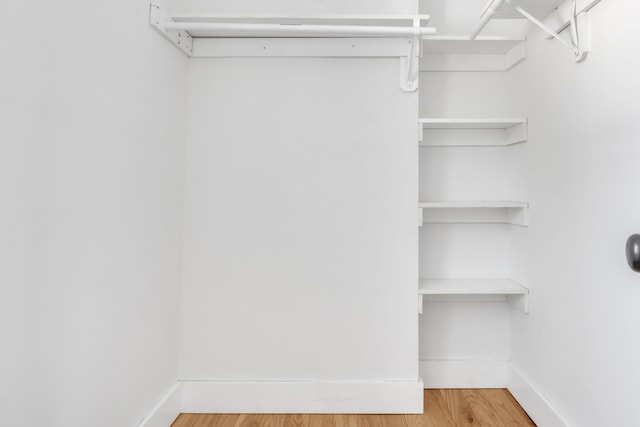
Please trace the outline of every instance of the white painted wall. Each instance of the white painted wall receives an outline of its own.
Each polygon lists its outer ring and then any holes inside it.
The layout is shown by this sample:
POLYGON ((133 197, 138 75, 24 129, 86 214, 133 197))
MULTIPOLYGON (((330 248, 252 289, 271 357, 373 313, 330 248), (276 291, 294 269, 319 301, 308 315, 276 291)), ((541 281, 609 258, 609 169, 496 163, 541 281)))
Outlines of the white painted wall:
POLYGON ((640 230, 640 201, 638 194, 640 148, 639 139, 640 85, 636 77, 640 62, 634 53, 640 33, 636 18, 640 12, 638 2, 604 1, 592 10, 592 52, 584 63, 575 65, 568 51, 557 43, 546 41, 540 31, 530 33, 528 55, 518 77, 522 103, 528 106, 530 140, 528 147, 526 172, 531 211, 531 226, 521 237, 514 253, 519 254, 513 274, 521 276, 531 287, 531 311, 528 317, 514 316, 512 325, 513 363, 520 373, 530 380, 573 427, 637 425, 637 413, 640 350, 636 328, 640 321, 637 302, 640 297, 640 277, 626 266, 624 247, 627 237, 640 230))
POLYGON ((147 26, 148 1, 130 2, 67 1, 51 3, 6 2, 1 7, 4 20, 0 42, 3 59, 0 82, 0 116, 2 120, 0 144, 0 329, 3 343, 0 353, 0 411, 3 424, 14 426, 134 426, 178 380, 178 307, 181 254, 186 62, 182 55, 147 26))
MULTIPOLYGON (((38 103, 45 85, 35 78, 40 77, 37 69, 38 59, 32 52, 17 45, 10 35, 30 18, 33 22, 44 23, 44 14, 30 15, 37 8, 20 2, 14 2, 10 5, 3 5, 2 12, 9 24, 0 28, 0 51, 11 56, 11 60, 4 60, 0 73, 0 111, 1 115, 0 162, 0 336, 4 337, 0 356, 0 414, 8 425, 30 426, 36 424, 37 412, 29 410, 30 403, 37 398, 33 390, 38 373, 33 362, 37 359, 36 318, 39 314, 33 303, 36 291, 37 267, 41 258, 36 246, 38 227, 36 207, 37 203, 36 149, 33 121, 42 116, 38 103)), ((23 39, 24 45, 35 46, 43 35, 43 31, 34 31, 23 39)))
MULTIPOLYGON (((194 60, 190 64, 185 230, 185 264, 181 338, 181 376, 184 380, 366 383, 388 381, 417 382, 417 212, 417 94, 399 90, 399 59, 246 58, 194 60)), ((327 405, 326 411, 343 406, 340 402, 327 405)))

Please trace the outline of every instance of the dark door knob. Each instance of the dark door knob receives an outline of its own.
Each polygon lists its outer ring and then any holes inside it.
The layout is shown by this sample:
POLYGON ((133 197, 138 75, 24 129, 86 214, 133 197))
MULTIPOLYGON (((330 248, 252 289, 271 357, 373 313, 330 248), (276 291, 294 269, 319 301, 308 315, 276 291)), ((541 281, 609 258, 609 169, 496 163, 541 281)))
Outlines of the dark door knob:
POLYGON ((627 241, 626 248, 626 256, 628 264, 633 271, 640 272, 640 234, 634 234, 629 237, 627 241))

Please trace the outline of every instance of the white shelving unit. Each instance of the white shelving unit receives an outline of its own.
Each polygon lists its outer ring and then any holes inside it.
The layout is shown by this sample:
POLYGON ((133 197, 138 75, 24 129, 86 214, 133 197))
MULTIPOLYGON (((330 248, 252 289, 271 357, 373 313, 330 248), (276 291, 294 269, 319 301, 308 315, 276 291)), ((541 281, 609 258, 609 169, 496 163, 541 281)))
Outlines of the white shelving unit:
POLYGON ((419 138, 420 146, 502 146, 511 145, 527 141, 528 137, 528 120, 524 118, 420 118, 419 123, 419 138))
POLYGON ((515 201, 427 201, 418 203, 419 213, 419 224, 430 223, 503 223, 524 226, 528 226, 529 218, 528 211, 529 205, 527 202, 515 201))
POLYGON ((422 313, 423 304, 424 298, 439 300, 451 300, 455 301, 480 299, 484 297, 491 297, 493 301, 497 299, 507 301, 514 306, 525 313, 529 312, 528 301, 529 290, 515 281, 508 279, 424 279, 419 281, 419 312, 422 313))
MULTIPOLYGON (((424 302, 428 300, 421 338, 427 340, 421 347, 444 345, 439 349, 426 349, 421 356, 421 370, 428 385, 437 387, 443 384, 459 384, 460 378, 465 378, 465 384, 482 385, 459 365, 456 354, 447 350, 449 334, 460 334, 452 340, 465 340, 474 335, 485 333, 482 326, 491 322, 509 322, 512 315, 501 310, 487 314, 487 319, 477 319, 477 328, 456 328, 463 318, 466 324, 470 312, 494 311, 494 304, 484 308, 471 307, 466 303, 507 302, 523 313, 529 313, 529 289, 508 278, 510 271, 505 262, 509 257, 509 233, 521 234, 516 226, 525 227, 529 226, 529 203, 525 201, 503 200, 446 200, 455 197, 459 187, 475 191, 469 196, 478 199, 495 197, 496 193, 509 197, 518 187, 509 185, 512 160, 519 161, 522 148, 508 147, 528 141, 528 118, 522 117, 500 117, 496 103, 485 102, 496 84, 509 81, 507 76, 501 73, 511 70, 527 58, 527 41, 525 36, 513 36, 524 30, 523 23, 513 21, 493 24, 491 30, 503 35, 450 35, 422 35, 422 56, 420 62, 420 71, 431 72, 432 84, 441 84, 444 89, 433 92, 446 96, 450 85, 453 99, 428 99, 425 104, 431 116, 418 119, 419 147, 441 147, 422 150, 421 158, 429 163, 420 166, 429 174, 420 181, 428 184, 428 193, 440 193, 445 200, 424 200, 418 203, 419 226, 427 224, 420 233, 421 272, 418 289, 418 312, 423 313, 424 302), (488 88, 479 86, 463 88, 458 84, 468 76, 476 84, 487 82, 488 88), (445 117, 449 114, 467 114, 470 106, 479 116, 445 117), (502 192, 484 187, 481 182, 502 187, 502 192), (444 330, 434 327, 437 322, 450 326, 444 330), (476 164, 484 160, 490 164, 476 164), (475 262, 466 262, 473 256, 475 262), (493 117, 481 116, 499 114, 493 117)), ((496 353, 481 344, 477 356, 496 353)), ((484 361, 473 360, 474 366, 484 366, 484 361)), ((504 17, 520 19, 519 15, 504 17)))
POLYGON ((468 36, 464 35, 447 36, 443 35, 430 35, 422 37, 423 47, 423 54, 420 65, 421 71, 508 71, 526 58, 526 37, 493 36, 481 36, 473 40, 468 36))

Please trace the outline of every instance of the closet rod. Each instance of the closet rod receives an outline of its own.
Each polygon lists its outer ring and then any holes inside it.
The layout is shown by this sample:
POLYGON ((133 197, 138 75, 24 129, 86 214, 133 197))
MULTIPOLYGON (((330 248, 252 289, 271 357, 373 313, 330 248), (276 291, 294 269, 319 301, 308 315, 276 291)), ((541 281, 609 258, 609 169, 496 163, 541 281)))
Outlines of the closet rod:
POLYGON ((161 26, 167 31, 181 31, 206 33, 208 37, 242 37, 249 33, 276 34, 280 37, 291 37, 321 35, 329 37, 341 34, 351 34, 363 37, 394 37, 417 36, 435 34, 436 30, 432 27, 403 27, 336 25, 282 24, 253 24, 231 23, 207 23, 185 22, 166 22, 161 26))

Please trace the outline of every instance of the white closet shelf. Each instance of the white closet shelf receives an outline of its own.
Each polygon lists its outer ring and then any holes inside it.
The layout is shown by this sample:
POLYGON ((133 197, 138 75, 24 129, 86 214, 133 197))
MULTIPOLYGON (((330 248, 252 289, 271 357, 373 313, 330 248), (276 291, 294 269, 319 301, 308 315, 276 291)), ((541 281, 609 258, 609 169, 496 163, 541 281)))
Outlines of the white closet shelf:
POLYGON ((443 298, 454 298, 454 300, 467 300, 470 298, 482 296, 497 296, 507 301, 518 308, 525 313, 529 312, 528 301, 529 290, 515 281, 508 279, 424 279, 419 281, 419 312, 422 313, 423 297, 428 296, 436 299, 443 298))
POLYGON ((526 37, 490 36, 480 36, 475 39, 462 35, 426 35, 422 36, 423 44, 423 53, 428 54, 462 54, 491 55, 506 54, 512 49, 524 41, 526 41, 526 37))
POLYGON ((163 21, 157 19, 156 23, 163 31, 185 32, 191 37, 196 39, 201 38, 337 38, 361 37, 366 38, 413 37, 436 33, 434 28, 420 26, 421 19, 417 18, 410 22, 416 25, 391 25, 402 20, 393 17, 386 21, 375 18, 369 19, 364 17, 359 21, 350 16, 343 21, 336 19, 316 19, 288 18, 284 17, 271 19, 265 18, 255 18, 244 20, 231 21, 201 20, 178 20, 171 18, 163 21), (375 25, 371 23, 382 24, 384 25, 375 25))
POLYGON ((150 3, 149 23, 152 27, 189 57, 394 57, 400 59, 400 88, 406 92, 416 92, 419 84, 419 61, 421 36, 435 34, 435 28, 423 26, 429 19, 429 15, 310 15, 306 16, 284 15, 210 15, 202 14, 169 16, 158 4, 150 3))
POLYGON ((421 226, 425 223, 477 223, 494 224, 503 223, 523 226, 527 226, 529 221, 529 203, 520 201, 425 201, 418 204, 419 214, 419 225, 421 226))
POLYGON ((482 36, 472 39, 466 35, 426 35, 422 37, 423 47, 423 56, 421 60, 421 71, 508 71, 526 58, 526 37, 492 36, 482 36))
POLYGON ((469 201, 441 202, 422 202, 418 203, 418 207, 429 209, 480 209, 484 208, 489 209, 501 208, 516 209, 522 209, 530 207, 528 202, 514 202, 506 200, 471 200, 469 201))
MULTIPOLYGON (((423 26, 429 19, 429 15, 324 15, 306 16, 284 15, 227 15, 185 14, 171 16, 164 12, 158 4, 150 3, 149 23, 166 38, 173 43, 187 55, 192 56, 194 39, 243 38, 408 38, 417 40, 424 35, 435 34, 435 28, 423 26)), ((406 48, 405 56, 410 53, 406 48)))
POLYGON ((528 294, 528 289, 510 279, 420 279, 419 294, 424 295, 523 295, 528 294))
POLYGON ((418 120, 422 125, 423 129, 506 129, 515 126, 527 123, 527 119, 521 118, 437 118, 423 118, 418 120))
POLYGON ((419 136, 420 146, 505 146, 527 141, 528 137, 528 120, 524 118, 420 118, 419 123, 419 136), (478 130, 486 133, 479 135, 478 130), (425 132, 429 133, 426 139, 425 132), (494 132, 492 134, 486 132, 494 132))

